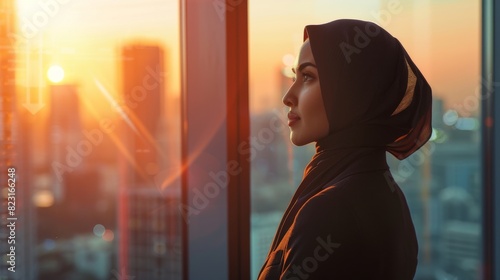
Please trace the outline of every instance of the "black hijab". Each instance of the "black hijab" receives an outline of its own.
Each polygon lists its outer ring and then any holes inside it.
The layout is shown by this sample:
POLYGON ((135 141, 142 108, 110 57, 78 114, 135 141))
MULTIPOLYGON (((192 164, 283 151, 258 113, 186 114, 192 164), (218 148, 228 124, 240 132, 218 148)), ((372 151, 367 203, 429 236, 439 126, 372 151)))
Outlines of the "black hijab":
POLYGON ((312 51, 318 70, 321 92, 329 124, 329 134, 316 142, 316 152, 305 169, 303 179, 289 205, 279 226, 270 251, 273 252, 292 223, 297 212, 307 200, 327 186, 331 185, 347 176, 373 170, 388 170, 385 156, 387 151, 399 159, 404 159, 418 149, 431 137, 431 121, 432 99, 430 86, 398 40, 381 27, 371 22, 356 20, 342 19, 319 25, 307 25, 304 30, 304 41, 309 38, 312 51))

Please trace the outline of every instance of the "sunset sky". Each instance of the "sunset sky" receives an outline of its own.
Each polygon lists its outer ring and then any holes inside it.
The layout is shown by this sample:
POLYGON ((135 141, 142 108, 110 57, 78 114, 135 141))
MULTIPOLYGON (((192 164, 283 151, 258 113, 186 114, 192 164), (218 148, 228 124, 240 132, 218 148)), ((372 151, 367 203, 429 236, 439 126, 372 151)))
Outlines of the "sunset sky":
MULTIPOLYGON (((308 24, 318 24, 341 18, 355 18, 377 22, 400 40, 428 80, 437 96, 444 98, 449 106, 462 103, 466 97, 473 94, 480 80, 480 1, 460 0, 449 1, 369 0, 346 1, 334 0, 299 1, 282 0, 249 0, 250 67, 250 89, 252 110, 257 111, 279 106, 282 93, 279 87, 279 71, 284 66, 282 59, 285 54, 297 55, 302 41, 303 27, 308 24), (379 18, 380 10, 385 17, 379 18)), ((40 80, 41 72, 44 78, 49 65, 58 64, 65 70, 65 77, 62 83, 74 83, 79 85, 79 90, 103 115, 110 114, 109 105, 96 86, 94 79, 101 81, 115 98, 120 96, 119 49, 126 43, 139 42, 163 45, 166 51, 166 92, 172 96, 180 95, 179 6, 177 0, 62 0, 56 1, 18 0, 19 34, 30 39, 23 42, 18 42, 18 87, 47 85, 47 79, 40 80), (41 25, 35 18, 41 11, 46 13, 48 20, 41 25), (56 3, 49 7, 42 7, 42 3, 56 3)))

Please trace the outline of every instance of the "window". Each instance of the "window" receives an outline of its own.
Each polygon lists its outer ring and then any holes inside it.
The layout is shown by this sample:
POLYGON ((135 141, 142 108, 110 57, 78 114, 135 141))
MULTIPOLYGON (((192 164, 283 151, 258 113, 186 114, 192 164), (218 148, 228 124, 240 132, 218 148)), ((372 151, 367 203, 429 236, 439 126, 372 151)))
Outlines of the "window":
POLYGON ((2 128, 11 127, 15 152, 8 152, 13 161, 4 163, 3 171, 9 166, 15 167, 17 179, 16 236, 15 257, 16 273, 10 272, 6 250, 11 250, 2 238, 2 279, 123 279, 129 276, 138 279, 182 279, 182 268, 180 194, 180 43, 179 4, 175 1, 149 0, 145 1, 125 0, 88 1, 56 0, 43 1, 7 0, 0 3, 2 63, 9 61, 9 67, 2 67, 1 77, 8 74, 10 85, 2 83, 2 96, 15 97, 17 101, 7 104, 2 100, 2 110, 12 118, 9 124, 2 118, 2 128))
POLYGON ((268 141, 255 151, 256 155, 251 170, 252 213, 251 226, 251 258, 252 280, 256 277, 264 261, 281 216, 301 179, 304 168, 314 153, 314 143, 303 147, 293 146, 289 140, 289 130, 285 121, 287 108, 280 102, 291 83, 291 65, 297 55, 302 43, 304 25, 325 23, 338 18, 356 18, 376 22, 400 40, 433 88, 433 137, 425 146, 404 161, 399 161, 388 154, 388 161, 395 179, 405 193, 419 240, 419 264, 415 279, 481 279, 482 257, 482 210, 480 104, 479 92, 481 88, 481 1, 432 2, 426 1, 386 0, 382 1, 370 0, 353 3, 342 1, 311 1, 306 4, 300 1, 274 2, 255 0, 249 2, 250 81, 251 135, 257 138, 271 127, 272 119, 280 119, 281 126, 268 137, 268 141))
POLYGON ((0 181, 16 177, 16 209, 10 214, 7 200, 14 193, 2 188, 3 201, 0 218, 18 217, 15 230, 5 226, 0 229, 1 278, 24 279, 127 279, 206 279, 206 274, 218 279, 256 279, 282 215, 314 151, 314 144, 299 148, 290 144, 282 96, 291 84, 290 67, 301 46, 304 26, 349 17, 375 21, 399 38, 434 89, 433 136, 430 142, 406 161, 398 161, 388 155, 392 171, 409 202, 420 245, 417 279, 492 279, 500 274, 490 275, 500 251, 498 220, 500 193, 493 191, 499 180, 497 169, 500 149, 493 149, 499 131, 492 114, 500 99, 482 99, 477 93, 497 90, 500 78, 495 53, 499 40, 498 15, 500 6, 489 0, 475 1, 361 0, 355 4, 337 0, 291 1, 233 0, 229 1, 111 0, 1 0, 0 5, 0 181), (5 237, 15 232, 15 275, 10 270, 13 250, 5 237))

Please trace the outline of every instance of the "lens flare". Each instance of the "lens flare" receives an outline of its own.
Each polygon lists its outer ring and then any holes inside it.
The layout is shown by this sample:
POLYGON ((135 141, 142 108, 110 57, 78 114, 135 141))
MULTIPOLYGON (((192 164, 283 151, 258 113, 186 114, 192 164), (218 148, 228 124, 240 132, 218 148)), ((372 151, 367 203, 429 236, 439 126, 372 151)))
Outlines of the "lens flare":
POLYGON ((58 83, 62 81, 65 75, 64 70, 61 66, 57 65, 53 65, 49 67, 47 74, 48 79, 52 82, 54 83, 58 83))

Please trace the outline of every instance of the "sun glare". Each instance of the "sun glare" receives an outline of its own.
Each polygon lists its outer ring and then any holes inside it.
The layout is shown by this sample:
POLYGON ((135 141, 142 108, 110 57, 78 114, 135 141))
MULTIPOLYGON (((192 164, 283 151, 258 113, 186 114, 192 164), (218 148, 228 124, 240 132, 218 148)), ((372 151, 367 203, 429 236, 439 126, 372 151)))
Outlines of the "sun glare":
POLYGON ((48 79, 52 82, 54 83, 58 83, 62 81, 64 77, 64 70, 61 66, 57 65, 53 65, 49 67, 47 74, 48 79))

